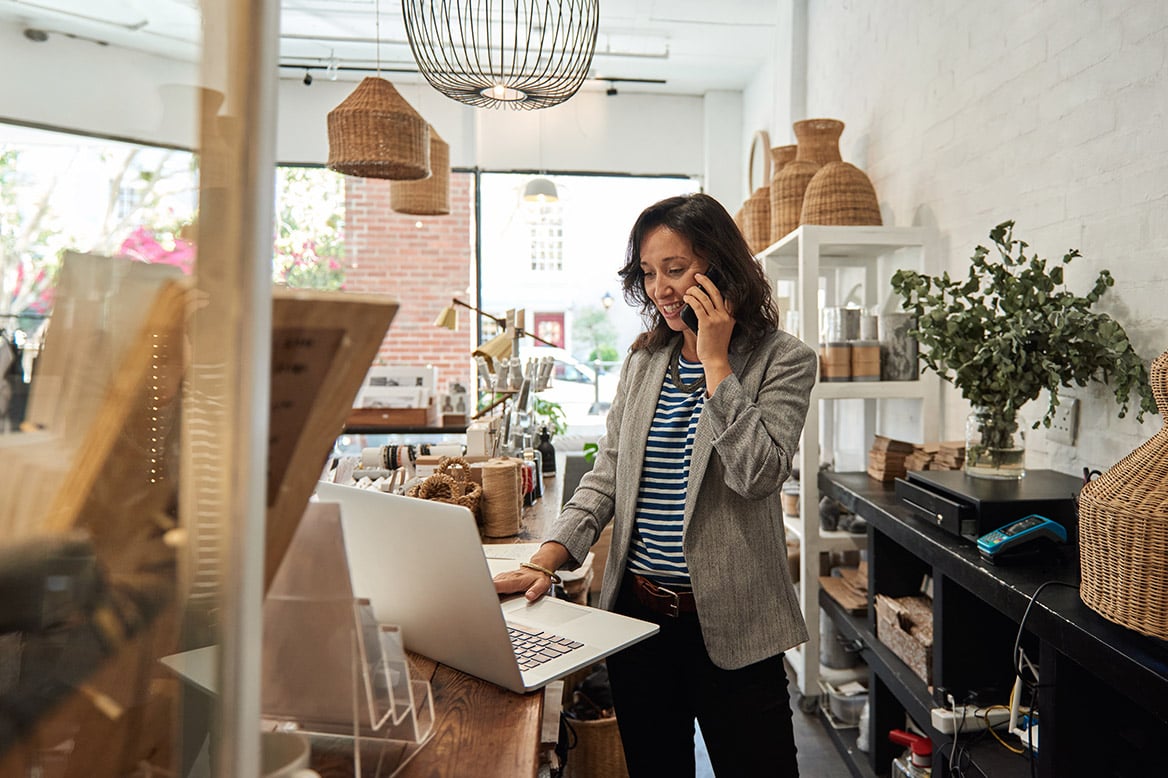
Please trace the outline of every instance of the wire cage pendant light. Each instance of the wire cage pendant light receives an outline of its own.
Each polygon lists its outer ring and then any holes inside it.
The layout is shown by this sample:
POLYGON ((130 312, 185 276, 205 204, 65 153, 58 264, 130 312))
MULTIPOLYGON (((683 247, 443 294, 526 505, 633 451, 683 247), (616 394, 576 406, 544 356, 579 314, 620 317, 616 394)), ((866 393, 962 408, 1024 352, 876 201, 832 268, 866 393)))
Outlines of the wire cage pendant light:
POLYGON ((436 90, 453 99, 472 106, 531 110, 560 104, 575 94, 588 73, 595 48, 599 17, 598 0, 402 0, 403 17, 410 46, 421 73, 436 90))

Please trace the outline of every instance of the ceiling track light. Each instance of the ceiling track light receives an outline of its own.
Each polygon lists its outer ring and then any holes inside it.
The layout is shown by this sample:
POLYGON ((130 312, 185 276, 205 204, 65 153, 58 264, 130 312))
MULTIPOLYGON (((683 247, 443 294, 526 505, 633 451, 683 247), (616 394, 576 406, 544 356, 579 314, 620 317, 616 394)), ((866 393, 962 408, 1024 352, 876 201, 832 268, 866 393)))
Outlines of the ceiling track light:
POLYGON ((303 78, 303 82, 305 86, 310 86, 313 82, 313 77, 309 69, 306 68, 303 78))

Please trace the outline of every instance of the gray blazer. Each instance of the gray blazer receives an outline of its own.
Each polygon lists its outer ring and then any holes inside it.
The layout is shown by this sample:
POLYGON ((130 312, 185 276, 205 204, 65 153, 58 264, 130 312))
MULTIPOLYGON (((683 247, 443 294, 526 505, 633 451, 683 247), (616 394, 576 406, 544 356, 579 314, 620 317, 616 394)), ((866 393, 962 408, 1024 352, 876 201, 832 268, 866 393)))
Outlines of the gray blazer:
MULTIPOLYGON (((684 514, 683 547, 690 573, 704 641, 713 663, 725 669, 738 669, 803 643, 808 637, 789 570, 779 490, 790 473, 817 370, 817 354, 794 336, 776 331, 751 351, 730 348, 732 373, 705 402, 695 434, 684 514)), ((604 573, 600 607, 612 610, 626 568, 647 435, 671 355, 669 348, 654 352, 636 351, 626 360, 592 471, 586 474, 546 537, 565 545, 572 558, 568 566, 578 565, 609 521, 614 520, 612 545, 604 573)))

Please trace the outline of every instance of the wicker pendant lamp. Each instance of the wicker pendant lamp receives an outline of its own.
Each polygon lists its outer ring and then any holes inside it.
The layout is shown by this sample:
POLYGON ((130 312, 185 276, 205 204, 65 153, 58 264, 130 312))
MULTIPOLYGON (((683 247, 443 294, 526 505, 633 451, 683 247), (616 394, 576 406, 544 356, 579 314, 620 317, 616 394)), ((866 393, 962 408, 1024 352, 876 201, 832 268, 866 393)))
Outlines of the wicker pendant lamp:
POLYGON ((413 215, 445 215, 450 213, 450 181, 449 146, 430 125, 429 134, 431 175, 427 178, 416 181, 393 181, 390 186, 391 208, 396 212, 413 215))
POLYGON ((474 106, 531 110, 559 104, 575 94, 587 75, 595 48, 599 16, 599 0, 401 0, 408 41, 421 73, 434 88, 451 99, 474 106))
POLYGON ((347 175, 394 180, 418 180, 430 175, 430 149, 428 125, 388 81, 379 77, 366 77, 345 100, 327 115, 329 149, 327 168, 347 175))
POLYGON ((375 7, 375 23, 377 47, 377 76, 365 78, 352 93, 327 115, 329 150, 327 167, 343 174, 361 177, 411 181, 423 179, 431 174, 429 125, 398 92, 391 83, 380 77, 380 13, 378 0, 375 7))

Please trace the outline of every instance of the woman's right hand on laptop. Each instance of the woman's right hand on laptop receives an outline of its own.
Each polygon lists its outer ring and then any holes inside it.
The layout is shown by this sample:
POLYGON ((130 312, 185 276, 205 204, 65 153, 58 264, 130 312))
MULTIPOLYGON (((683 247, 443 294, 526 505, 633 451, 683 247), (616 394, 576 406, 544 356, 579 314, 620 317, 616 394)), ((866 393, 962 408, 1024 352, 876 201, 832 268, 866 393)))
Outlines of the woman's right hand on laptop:
POLYGON ((561 544, 554 542, 548 542, 543 544, 531 558, 529 566, 522 566, 514 570, 498 574, 492 579, 498 594, 510 594, 522 592, 528 601, 534 601, 550 591, 553 581, 554 572, 562 567, 570 557, 566 548, 561 544))

